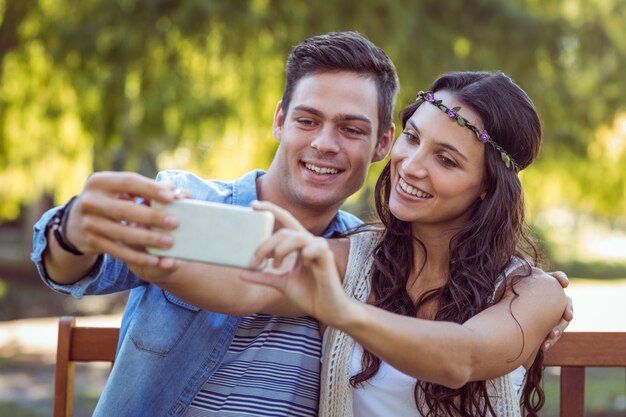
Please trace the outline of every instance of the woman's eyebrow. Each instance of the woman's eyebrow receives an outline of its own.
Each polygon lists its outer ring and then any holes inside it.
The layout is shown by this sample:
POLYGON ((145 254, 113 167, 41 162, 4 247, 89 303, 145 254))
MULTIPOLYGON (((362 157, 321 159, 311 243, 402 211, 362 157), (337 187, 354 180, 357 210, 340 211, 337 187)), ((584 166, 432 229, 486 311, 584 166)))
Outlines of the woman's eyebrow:
POLYGON ((451 144, 443 142, 436 142, 436 144, 447 149, 448 149, 454 153, 455 153, 460 156, 460 157, 466 161, 468 161, 468 158, 459 150, 451 144))
MULTIPOLYGON (((466 161, 468 161, 468 159, 461 151, 451 144, 445 142, 435 141, 437 145, 445 148, 460 156, 460 157, 466 161)), ((408 122, 415 131, 421 139, 422 135, 419 129, 415 123, 413 121, 409 120, 408 122)))

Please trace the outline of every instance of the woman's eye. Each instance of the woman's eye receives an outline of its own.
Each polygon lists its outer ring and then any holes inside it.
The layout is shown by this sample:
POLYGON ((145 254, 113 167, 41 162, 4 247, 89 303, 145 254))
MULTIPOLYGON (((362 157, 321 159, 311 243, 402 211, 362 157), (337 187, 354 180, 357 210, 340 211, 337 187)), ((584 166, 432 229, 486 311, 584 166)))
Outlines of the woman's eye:
POLYGON ((411 132, 407 131, 403 131, 402 135, 403 134, 409 142, 419 143, 419 137, 411 132))
POLYGON ((458 166, 456 162, 452 159, 444 155, 440 155, 439 158, 443 165, 447 167, 456 167, 458 166))

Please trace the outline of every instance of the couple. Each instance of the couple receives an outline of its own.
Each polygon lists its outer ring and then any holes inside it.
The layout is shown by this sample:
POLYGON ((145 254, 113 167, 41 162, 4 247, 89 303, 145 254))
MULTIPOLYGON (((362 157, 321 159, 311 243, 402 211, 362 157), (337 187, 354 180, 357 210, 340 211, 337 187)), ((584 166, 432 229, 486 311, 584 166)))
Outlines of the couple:
MULTIPOLYGON (((516 170, 527 166, 536 154, 540 138, 538 120, 526 95, 501 74, 458 74, 447 77, 460 85, 435 86, 404 114, 403 130, 392 152, 392 160, 379 183, 379 210, 386 229, 365 229, 346 240, 320 241, 313 236, 331 237, 351 230, 361 222, 338 207, 363 184, 369 164, 386 157, 394 135, 393 106, 398 86, 394 66, 384 52, 358 34, 347 32, 312 37, 294 48, 288 59, 286 87, 274 118, 274 133, 280 144, 268 172, 254 171, 233 182, 206 181, 180 170, 160 173, 156 182, 132 173, 98 173, 89 178, 82 193, 68 204, 46 212, 35 226, 33 260, 47 286, 76 297, 131 289, 121 328, 117 359, 94 416, 174 416, 317 415, 321 346, 317 321, 301 313, 313 314, 332 327, 326 332, 324 366, 321 415, 343 415, 353 394, 355 407, 367 407, 362 398, 384 407, 368 390, 388 374, 406 388, 401 401, 417 415, 429 411, 454 415, 455 406, 475 415, 491 415, 483 407, 499 408, 491 383, 475 382, 511 374, 520 377, 526 368, 524 400, 538 384, 540 364, 530 367, 543 339, 565 310, 562 293, 554 289, 556 281, 531 268, 523 255, 516 252, 522 224, 521 191, 516 170), (279 276, 249 275, 242 281, 237 270, 155 257, 139 248, 171 246, 169 235, 128 224, 174 228, 178 220, 134 201, 136 197, 168 203, 175 198, 174 188, 186 189, 193 198, 246 206, 259 199, 288 208, 293 217, 271 206, 286 228, 258 252, 280 258, 287 252, 303 248, 298 270, 286 281, 279 276), (369 304, 355 303, 338 292, 339 276, 351 295, 369 304), (307 295, 294 305, 286 301, 300 290, 307 295), (311 296, 324 296, 323 305, 308 304, 311 296), (286 247, 270 246, 284 233, 286 247), (252 280, 272 283, 280 289, 248 283, 252 280), (336 251, 337 271, 326 244, 336 251)), ((508 400, 516 393, 514 388, 497 393, 508 400)), ((512 387, 508 375, 494 387, 512 387)), ((556 338, 568 322, 560 321, 556 338)), ((572 319, 569 306, 564 318, 572 319)))

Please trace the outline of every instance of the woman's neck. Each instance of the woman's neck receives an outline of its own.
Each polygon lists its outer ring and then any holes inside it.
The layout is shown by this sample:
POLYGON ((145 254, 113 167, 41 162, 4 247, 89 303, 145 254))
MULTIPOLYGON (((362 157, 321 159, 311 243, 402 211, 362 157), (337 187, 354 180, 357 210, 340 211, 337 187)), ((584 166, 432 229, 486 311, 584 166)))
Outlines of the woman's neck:
POLYGON ((439 226, 422 226, 412 225, 412 234, 422 245, 417 242, 413 242, 413 247, 415 263, 413 268, 415 273, 419 272, 420 268, 424 265, 424 270, 429 270, 435 273, 447 273, 451 254, 450 251, 450 244, 451 240, 458 230, 454 229, 445 229, 439 226))
MULTIPOLYGON (((416 241, 413 243, 414 263, 410 277, 407 283, 407 291, 413 300, 416 301, 425 293, 432 290, 440 288, 448 282, 449 278, 450 248, 450 242, 456 231, 445 231, 440 227, 419 227, 413 226, 412 230, 413 234, 423 245, 416 241)), ((434 299, 417 312, 419 317, 428 318, 436 312, 436 305, 434 299)))

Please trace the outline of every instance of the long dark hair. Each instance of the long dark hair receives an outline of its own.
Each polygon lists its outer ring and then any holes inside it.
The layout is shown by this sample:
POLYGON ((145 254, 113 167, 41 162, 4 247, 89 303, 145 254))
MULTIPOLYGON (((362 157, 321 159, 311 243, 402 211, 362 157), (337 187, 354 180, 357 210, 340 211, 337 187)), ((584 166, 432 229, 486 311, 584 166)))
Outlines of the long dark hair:
MULTIPOLYGON (((520 280, 531 275, 531 265, 539 262, 538 249, 525 228, 522 186, 514 169, 506 168, 499 153, 492 146, 485 146, 486 176, 486 196, 471 207, 472 217, 450 241, 449 280, 442 287, 426 292, 414 303, 406 290, 413 264, 413 243, 421 245, 426 254, 426 248, 411 232, 410 223, 397 220, 389 210, 390 183, 390 162, 386 165, 376 185, 376 208, 380 219, 385 227, 382 239, 376 248, 372 281, 373 305, 395 313, 415 317, 429 301, 435 301, 438 306, 433 320, 462 323, 501 299, 505 291, 500 291, 494 301, 498 279, 514 257, 522 258, 524 267, 515 271, 504 283, 510 289, 520 280)), ((511 155, 522 170, 537 157, 541 141, 541 127, 539 118, 529 97, 507 76, 499 72, 458 72, 446 74, 435 81, 431 87, 432 92, 445 90, 451 93, 466 107, 470 107, 479 114, 485 128, 494 140, 511 155)), ((470 382, 457 389, 418 380, 415 389, 415 400, 420 413, 426 417, 439 416, 496 416, 489 398, 485 381, 470 382)), ((540 381, 542 374, 543 356, 540 351, 527 375, 521 401, 525 415, 535 416, 545 400, 540 381)), ((379 367, 381 360, 366 350, 362 362, 363 370, 350 379, 354 387, 373 376, 379 367)), ((401 113, 403 128, 420 104, 416 103, 405 108, 401 113)))

